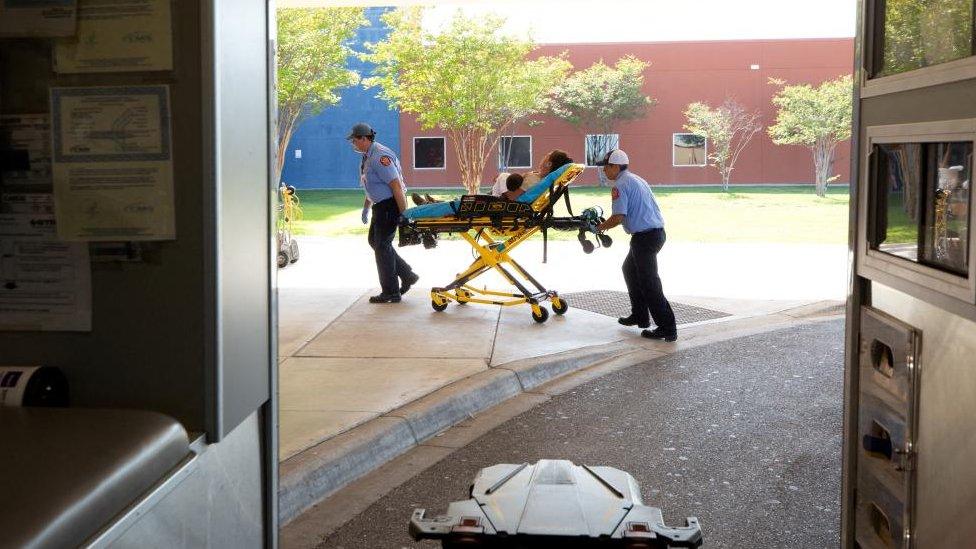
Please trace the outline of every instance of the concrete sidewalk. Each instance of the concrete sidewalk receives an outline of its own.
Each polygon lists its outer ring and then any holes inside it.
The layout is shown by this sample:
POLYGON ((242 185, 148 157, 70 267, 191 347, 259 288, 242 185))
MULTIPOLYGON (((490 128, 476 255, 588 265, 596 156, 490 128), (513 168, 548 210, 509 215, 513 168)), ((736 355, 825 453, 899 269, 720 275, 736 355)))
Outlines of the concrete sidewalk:
MULTIPOLYGON (((665 344, 639 338, 637 330, 618 325, 614 318, 574 307, 563 317, 553 315, 544 325, 533 322, 527 306, 504 308, 453 304, 441 314, 430 309, 429 286, 444 284, 470 261, 470 250, 464 242, 442 242, 436 251, 415 247, 399 250, 423 277, 401 304, 371 305, 366 300, 376 279, 371 253, 360 239, 302 239, 302 260, 279 273, 281 514, 284 523, 333 491, 443 430, 497 404, 565 374, 609 362, 640 362, 666 353, 749 330, 781 324, 801 316, 836 310, 842 296, 846 250, 818 247, 669 245, 661 256, 662 278, 671 301, 725 313, 723 318, 681 325, 678 344, 665 344), (670 289, 689 290, 695 283, 709 292, 679 294, 670 289)), ((541 243, 530 242, 517 259, 544 284, 562 294, 591 290, 623 290, 619 268, 627 247, 620 245, 584 256, 576 242, 550 242, 549 263, 541 266, 541 243)), ((500 288, 508 287, 490 275, 477 282, 500 288)))

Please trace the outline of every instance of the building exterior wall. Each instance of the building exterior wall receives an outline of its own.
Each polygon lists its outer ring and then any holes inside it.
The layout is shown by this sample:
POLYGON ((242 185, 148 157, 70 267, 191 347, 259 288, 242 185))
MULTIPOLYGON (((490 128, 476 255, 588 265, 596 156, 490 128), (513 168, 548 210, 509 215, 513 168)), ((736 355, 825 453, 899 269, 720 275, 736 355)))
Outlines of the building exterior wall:
MULTIPOLYGON (((799 39, 686 42, 582 44, 548 44, 537 50, 536 55, 554 55, 565 51, 576 69, 582 69, 601 59, 609 65, 625 55, 633 55, 652 63, 645 72, 645 93, 658 100, 646 118, 620 125, 616 131, 620 137, 620 147, 629 153, 632 169, 653 184, 716 184, 722 181, 713 167, 672 167, 672 133, 684 133, 684 110, 689 103, 705 100, 715 107, 730 96, 749 109, 760 109, 764 127, 775 121, 776 110, 770 101, 778 88, 768 83, 769 78, 782 79, 790 83, 818 83, 853 72, 853 39, 799 39)), ((812 154, 804 147, 774 145, 766 133, 756 135, 740 158, 732 175, 732 184, 776 184, 813 183, 812 154)), ((447 143, 445 170, 414 170, 413 141, 415 137, 444 136, 438 129, 422 130, 413 115, 400 114, 400 145, 405 179, 411 187, 459 185, 460 177, 453 148, 447 143)), ((566 150, 578 163, 584 160, 584 134, 569 124, 544 116, 542 125, 518 127, 512 135, 532 135, 532 162, 537 165, 542 155, 554 148, 566 150)), ((838 183, 849 182, 849 141, 837 148, 834 173, 839 175, 838 183)), ((488 185, 498 173, 497 151, 493 151, 482 179, 488 185)), ((594 185, 597 181, 596 168, 587 170, 580 183, 594 185)))
MULTIPOLYGON (((398 152, 399 147, 399 113, 390 109, 385 101, 376 98, 377 88, 365 89, 358 85, 341 90, 340 102, 319 114, 300 123, 288 146, 281 180, 299 188, 331 188, 342 187, 351 188, 359 186, 359 158, 345 139, 354 123, 368 122, 377 133, 377 139, 398 152), (296 157, 296 151, 300 151, 300 158, 296 157)), ((380 20, 380 16, 390 8, 373 7, 365 10, 369 24, 359 30, 353 44, 353 50, 362 51, 364 42, 380 42, 388 35, 389 29, 380 20)), ((349 62, 349 67, 365 77, 371 73, 372 65, 353 57, 349 62)))

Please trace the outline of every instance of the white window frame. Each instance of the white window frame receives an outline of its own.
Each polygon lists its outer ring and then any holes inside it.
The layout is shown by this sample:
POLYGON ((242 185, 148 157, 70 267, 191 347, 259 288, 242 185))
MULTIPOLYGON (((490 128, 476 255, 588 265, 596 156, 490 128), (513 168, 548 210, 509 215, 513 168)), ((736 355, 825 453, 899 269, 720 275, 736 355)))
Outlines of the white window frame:
POLYGON ((504 169, 525 169, 534 167, 533 162, 533 139, 531 135, 504 135, 499 138, 497 149, 498 149, 498 170, 503 169, 502 162, 502 148, 501 144, 504 139, 508 138, 513 141, 516 138, 529 138, 529 164, 524 166, 522 165, 509 165, 504 167, 504 169))
POLYGON ((413 168, 414 170, 429 171, 443 171, 447 169, 447 157, 446 144, 447 146, 446 136, 428 135, 430 136, 414 136, 412 139, 412 146, 411 153, 413 168), (443 144, 442 148, 443 150, 443 157, 444 163, 443 167, 418 167, 416 161, 416 143, 418 139, 441 139, 443 144))
POLYGON ((584 146, 583 150, 584 156, 584 162, 586 167, 599 167, 595 164, 589 164, 588 161, 589 156, 588 151, 589 144, 590 142, 588 138, 592 135, 613 135, 617 137, 617 144, 616 148, 620 148, 620 133, 610 133, 608 134, 584 134, 584 146))
POLYGON ((708 138, 700 135, 689 132, 676 132, 672 134, 672 141, 671 145, 672 151, 672 167, 683 168, 699 168, 708 166, 708 138), (691 135, 701 137, 705 140, 704 153, 704 164, 682 164, 680 165, 676 164, 675 151, 675 137, 680 135, 691 135))
MULTIPOLYGON (((976 213, 972 195, 970 199, 969 224, 970 230, 967 275, 953 273, 878 250, 871 249, 868 234, 869 213, 869 200, 873 200, 875 182, 871 181, 871 155, 875 145, 882 144, 966 141, 976 143, 976 118, 909 124, 866 127, 866 139, 860 154, 861 181, 865 183, 859 186, 858 237, 857 271, 859 276, 876 280, 899 279, 911 285, 924 288, 959 300, 969 304, 976 304, 976 236, 972 233, 976 225, 976 213)), ((969 173, 976 173, 975 159, 969 173)))

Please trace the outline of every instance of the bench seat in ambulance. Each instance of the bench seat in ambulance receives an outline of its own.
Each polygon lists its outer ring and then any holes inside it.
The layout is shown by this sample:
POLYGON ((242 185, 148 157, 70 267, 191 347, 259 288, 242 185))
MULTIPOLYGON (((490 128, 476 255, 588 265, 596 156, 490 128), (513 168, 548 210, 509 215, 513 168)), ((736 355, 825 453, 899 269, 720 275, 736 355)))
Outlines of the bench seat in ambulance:
POLYGON ((138 501, 191 454, 187 433, 177 421, 159 413, 136 410, 110 410, 75 408, 0 408, 0 533, 0 547, 72 547, 83 545, 124 513, 128 507, 138 501))

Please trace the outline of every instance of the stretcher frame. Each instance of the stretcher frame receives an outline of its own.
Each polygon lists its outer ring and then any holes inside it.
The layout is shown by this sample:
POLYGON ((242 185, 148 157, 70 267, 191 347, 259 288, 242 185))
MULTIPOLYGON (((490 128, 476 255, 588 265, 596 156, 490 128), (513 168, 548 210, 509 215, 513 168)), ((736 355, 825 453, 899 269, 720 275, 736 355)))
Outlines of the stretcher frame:
POLYGON ((555 291, 547 289, 510 255, 511 251, 540 231, 546 236, 547 229, 579 231, 579 238, 587 254, 593 250, 593 244, 585 239, 585 232, 596 233, 600 245, 607 247, 613 242, 596 228, 603 220, 600 210, 591 208, 574 217, 569 201, 568 187, 583 170, 583 166, 573 164, 553 181, 547 190, 531 203, 507 202, 479 195, 467 195, 463 197, 454 215, 432 218, 423 218, 402 223, 400 227, 400 246, 423 242, 428 249, 436 246, 437 233, 456 233, 471 246, 477 258, 450 283, 441 287, 433 287, 430 292, 432 309, 443 312, 451 301, 459 304, 474 303, 507 307, 529 304, 535 322, 544 323, 549 317, 549 311, 541 305, 548 300, 555 315, 564 315, 568 310, 570 304, 555 291), (483 274, 495 270, 518 291, 505 291, 474 287, 471 282, 483 274), (553 208, 560 198, 565 198, 570 217, 557 217, 553 215, 553 208))

